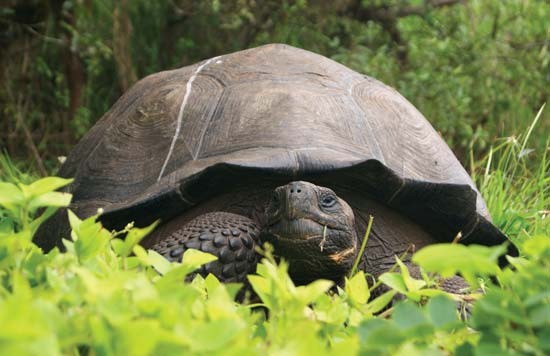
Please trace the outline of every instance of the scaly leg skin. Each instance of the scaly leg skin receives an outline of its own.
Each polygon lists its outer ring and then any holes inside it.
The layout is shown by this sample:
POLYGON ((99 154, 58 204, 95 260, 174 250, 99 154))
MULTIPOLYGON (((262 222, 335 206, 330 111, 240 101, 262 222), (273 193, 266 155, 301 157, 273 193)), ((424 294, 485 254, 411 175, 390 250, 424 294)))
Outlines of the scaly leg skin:
POLYGON ((201 267, 197 272, 205 277, 210 273, 214 275, 221 281, 225 283, 236 282, 246 282, 247 274, 255 272, 258 256, 255 250, 258 240, 260 230, 254 221, 241 215, 223 212, 213 212, 198 216, 156 244, 151 248, 171 261, 181 261, 184 252, 188 249, 195 249, 215 255, 218 259, 201 267))

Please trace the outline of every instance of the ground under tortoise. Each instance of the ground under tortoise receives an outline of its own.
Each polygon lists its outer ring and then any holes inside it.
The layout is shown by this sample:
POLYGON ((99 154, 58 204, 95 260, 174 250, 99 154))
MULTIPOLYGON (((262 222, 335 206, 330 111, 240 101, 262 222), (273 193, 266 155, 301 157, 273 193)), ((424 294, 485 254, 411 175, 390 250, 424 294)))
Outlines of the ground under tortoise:
MULTIPOLYGON (((257 259, 254 247, 265 240, 274 244, 275 254, 289 260, 291 277, 299 284, 326 277, 339 283, 348 272, 355 258, 370 215, 375 218, 365 255, 361 257, 361 269, 376 276, 394 266, 394 256, 437 242, 450 242, 460 233, 460 243, 490 245, 501 244, 507 239, 491 222, 485 204, 468 175, 440 136, 411 104, 392 88, 322 56, 286 45, 272 44, 217 57, 184 68, 157 73, 142 79, 118 101, 78 144, 61 169, 59 175, 76 178, 68 190, 73 194, 72 208, 80 216, 93 215, 99 207, 105 210, 100 219, 108 228, 121 228, 131 220, 141 227, 161 218, 163 224, 142 243, 172 260, 179 260, 186 249, 195 248, 215 254, 220 259, 205 266, 200 273, 212 272, 224 281, 243 281, 247 272, 254 272, 257 259)), ((37 242, 46 249, 59 245, 67 225, 62 212, 38 234, 37 242)), ((464 284, 459 278, 448 283, 448 289, 455 291, 464 284)))

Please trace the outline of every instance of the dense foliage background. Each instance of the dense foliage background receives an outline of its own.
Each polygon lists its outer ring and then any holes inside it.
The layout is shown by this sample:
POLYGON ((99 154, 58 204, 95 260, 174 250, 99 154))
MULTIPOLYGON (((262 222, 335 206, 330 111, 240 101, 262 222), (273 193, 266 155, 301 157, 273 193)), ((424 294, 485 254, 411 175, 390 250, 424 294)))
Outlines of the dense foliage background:
MULTIPOLYGON (((25 160, 44 175, 56 168, 56 156, 65 156, 73 145, 134 81, 150 73, 191 64, 203 59, 271 42, 283 42, 320 53, 395 87, 420 109, 447 141, 466 165, 472 147, 477 158, 486 153, 495 138, 512 136, 525 129, 550 93, 550 8, 545 0, 337 0, 331 1, 221 0, 7 0, 0 10, 0 141, 12 157, 25 160)), ((537 137, 531 141, 533 148, 544 149, 550 126, 543 114, 537 137)))

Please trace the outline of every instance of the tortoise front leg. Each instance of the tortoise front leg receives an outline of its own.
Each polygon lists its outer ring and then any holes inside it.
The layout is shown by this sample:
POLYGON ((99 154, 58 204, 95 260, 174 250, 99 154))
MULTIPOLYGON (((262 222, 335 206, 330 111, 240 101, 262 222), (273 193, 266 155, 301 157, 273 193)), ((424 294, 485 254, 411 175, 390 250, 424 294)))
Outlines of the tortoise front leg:
POLYGON ((151 248, 171 261, 181 261, 184 252, 188 249, 195 249, 215 255, 218 259, 201 267, 197 272, 204 276, 211 273, 223 282, 246 282, 247 274, 255 272, 258 258, 255 248, 258 243, 259 229, 254 221, 241 215, 223 212, 213 212, 198 216, 157 243, 151 248))

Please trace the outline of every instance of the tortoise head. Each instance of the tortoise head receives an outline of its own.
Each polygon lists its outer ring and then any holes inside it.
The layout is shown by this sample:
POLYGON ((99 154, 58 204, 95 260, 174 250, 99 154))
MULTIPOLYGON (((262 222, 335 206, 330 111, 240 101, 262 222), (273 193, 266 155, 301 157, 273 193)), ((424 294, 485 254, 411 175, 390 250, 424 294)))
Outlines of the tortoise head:
POLYGON ((266 224, 261 239, 272 244, 276 255, 285 259, 289 262, 289 274, 296 283, 306 283, 319 278, 331 279, 337 281, 341 280, 351 268, 357 254, 358 239, 355 230, 355 223, 353 211, 347 203, 328 188, 301 181, 295 181, 275 189, 271 200, 266 210, 266 224))

